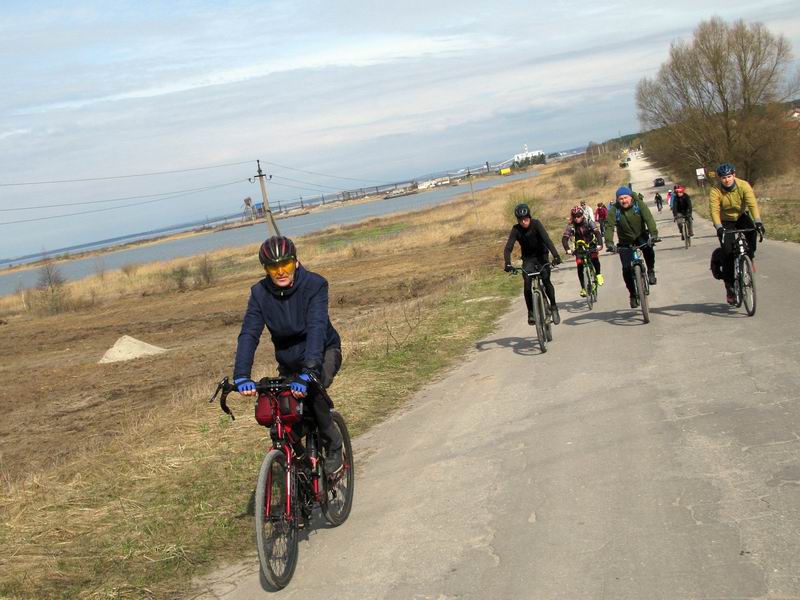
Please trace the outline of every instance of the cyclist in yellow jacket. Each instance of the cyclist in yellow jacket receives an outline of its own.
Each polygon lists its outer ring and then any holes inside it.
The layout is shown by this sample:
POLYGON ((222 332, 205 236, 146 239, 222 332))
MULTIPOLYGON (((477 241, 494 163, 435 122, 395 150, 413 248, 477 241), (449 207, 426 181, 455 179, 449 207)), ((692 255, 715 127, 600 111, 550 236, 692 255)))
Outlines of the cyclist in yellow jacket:
POLYGON ((711 188, 709 199, 709 207, 711 218, 718 235, 723 252, 723 278, 726 290, 726 299, 729 304, 735 303, 734 278, 734 235, 725 235, 725 230, 744 229, 754 229, 746 234, 749 258, 754 259, 757 242, 757 232, 764 236, 765 229, 761 219, 757 201, 751 185, 746 181, 735 177, 735 167, 728 163, 722 163, 716 170, 720 184, 711 188))

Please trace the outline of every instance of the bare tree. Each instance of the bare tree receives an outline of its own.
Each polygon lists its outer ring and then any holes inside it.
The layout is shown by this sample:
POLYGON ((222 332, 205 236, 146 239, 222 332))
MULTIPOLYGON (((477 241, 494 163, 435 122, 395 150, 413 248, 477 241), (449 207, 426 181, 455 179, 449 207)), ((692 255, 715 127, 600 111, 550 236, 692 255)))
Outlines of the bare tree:
POLYGON ((729 25, 717 17, 699 24, 690 42, 675 42, 671 47, 669 60, 662 65, 655 79, 642 78, 637 87, 636 98, 640 121, 645 129, 655 129, 648 144, 648 153, 659 161, 683 173, 693 172, 695 167, 712 165, 722 162, 734 162, 742 176, 751 181, 786 168, 791 156, 785 147, 794 147, 798 138, 785 122, 786 103, 800 90, 798 72, 790 73, 792 58, 789 42, 781 35, 775 36, 761 23, 747 24, 741 20, 729 25))
POLYGON ((65 286, 66 280, 58 266, 52 259, 46 259, 41 268, 37 280, 37 285, 39 300, 41 307, 44 311, 52 314, 56 314, 62 312, 68 308, 69 302, 69 295, 65 286))

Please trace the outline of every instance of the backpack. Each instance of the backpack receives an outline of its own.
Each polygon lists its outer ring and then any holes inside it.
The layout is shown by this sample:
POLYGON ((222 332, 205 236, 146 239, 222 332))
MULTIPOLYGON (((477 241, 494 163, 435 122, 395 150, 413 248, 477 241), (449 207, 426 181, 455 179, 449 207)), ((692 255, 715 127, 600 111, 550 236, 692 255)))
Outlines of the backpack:
MULTIPOLYGON (((641 215, 641 211, 638 199, 635 199, 632 204, 635 215, 641 215)), ((617 224, 619 223, 621 215, 621 209, 615 205, 616 214, 615 215, 617 224)))
POLYGON ((724 253, 722 248, 718 247, 712 252, 710 260, 710 269, 714 278, 718 280, 723 280, 723 269, 724 253))

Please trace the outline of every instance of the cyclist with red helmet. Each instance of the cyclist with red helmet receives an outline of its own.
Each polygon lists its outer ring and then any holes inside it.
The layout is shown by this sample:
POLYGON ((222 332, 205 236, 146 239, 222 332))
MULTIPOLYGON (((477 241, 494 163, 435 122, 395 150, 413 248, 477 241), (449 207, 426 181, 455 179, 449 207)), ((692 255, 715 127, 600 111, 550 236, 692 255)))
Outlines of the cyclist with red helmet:
POLYGON ((328 316, 328 282, 322 276, 307 270, 299 263, 295 246, 290 238, 274 236, 264 241, 259 250, 259 258, 267 276, 251 287, 250 296, 238 340, 234 371, 234 382, 239 393, 249 396, 256 395, 256 386, 250 375, 255 353, 265 326, 270 333, 280 376, 292 379, 291 390, 295 397, 306 398, 305 405, 311 409, 326 445, 325 473, 332 474, 342 467, 342 438, 333 422, 328 404, 315 388, 313 376, 327 389, 342 364, 341 341, 328 316))
MULTIPOLYGON (((525 204, 520 204, 515 207, 514 213, 518 223, 512 227, 504 252, 505 271, 510 272, 514 270, 511 264, 511 253, 516 242, 520 245, 524 270, 533 272, 549 265, 548 252, 553 256, 552 265, 561 264, 561 259, 556 249, 542 223, 538 220, 532 218, 529 206, 525 204)), ((553 323, 557 325, 561 322, 556 302, 555 293, 548 268, 544 268, 540 278, 552 309, 553 323)), ((528 312, 528 321, 531 325, 535 324, 532 293, 530 287, 530 278, 524 274, 523 292, 528 312)))
POLYGON ((745 180, 737 178, 734 165, 724 162, 715 170, 719 180, 718 185, 712 186, 709 196, 709 207, 711 218, 718 235, 723 253, 722 269, 726 292, 726 299, 729 304, 735 304, 734 275, 734 245, 735 239, 733 235, 724 235, 725 230, 738 229, 755 229, 745 234, 749 257, 753 260, 757 244, 757 232, 764 236, 765 229, 761 219, 758 203, 751 185, 745 180))
MULTIPOLYGON (((603 285, 604 279, 600 271, 600 263, 597 250, 602 247, 602 240, 600 228, 596 222, 588 220, 581 206, 576 206, 571 209, 569 222, 562 236, 562 244, 567 254, 573 253, 569 248, 569 241, 573 236, 576 242, 580 240, 586 243, 591 252, 590 257, 596 272, 596 281, 598 285, 603 285)), ((583 286, 583 277, 584 265, 576 257, 578 279, 581 286, 580 296, 585 297, 588 292, 583 286)))
POLYGON ((693 237, 692 216, 692 202, 689 194, 685 193, 685 187, 678 184, 675 188, 675 193, 672 204, 672 211, 674 219, 677 223, 678 217, 683 217, 687 231, 684 233, 683 224, 679 223, 678 228, 681 236, 681 240, 685 240, 685 235, 693 237))

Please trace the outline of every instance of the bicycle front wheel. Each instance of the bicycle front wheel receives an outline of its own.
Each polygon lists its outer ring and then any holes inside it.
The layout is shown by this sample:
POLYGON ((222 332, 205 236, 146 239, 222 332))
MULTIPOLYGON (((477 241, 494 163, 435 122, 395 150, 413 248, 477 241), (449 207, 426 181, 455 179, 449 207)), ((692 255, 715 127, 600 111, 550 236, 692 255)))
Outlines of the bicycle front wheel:
POLYGON ((287 468, 286 457, 281 450, 272 450, 267 454, 262 463, 255 495, 255 515, 257 550, 262 573, 270 585, 277 589, 283 589, 292 578, 298 560, 298 530, 297 526, 294 488, 295 482, 291 469, 287 468))
POLYGON ((646 292, 646 287, 645 276, 641 265, 638 264, 633 267, 634 280, 639 298, 640 307, 642 311, 644 323, 650 323, 649 314, 648 295, 646 292))
POLYGON ((753 316, 756 311, 756 292, 754 276, 753 275, 752 262, 749 256, 745 255, 741 258, 740 275, 738 282, 740 289, 740 295, 743 301, 744 306, 748 316, 753 316))
POLYGON ((594 299, 593 294, 595 283, 593 269, 586 265, 584 265, 581 284, 586 293, 586 299, 589 311, 593 308, 594 299))
POLYGON ((546 317, 544 309, 544 304, 542 294, 538 289, 533 289, 533 303, 536 331, 539 345, 543 354, 547 349, 547 342, 545 330, 545 321, 546 317))
POLYGON ((342 439, 342 470, 331 478, 324 478, 324 495, 322 507, 324 513, 332 526, 338 526, 346 521, 350 513, 353 501, 355 477, 355 472, 351 441, 348 429, 344 419, 338 412, 332 411, 332 418, 335 426, 338 430, 342 439))

